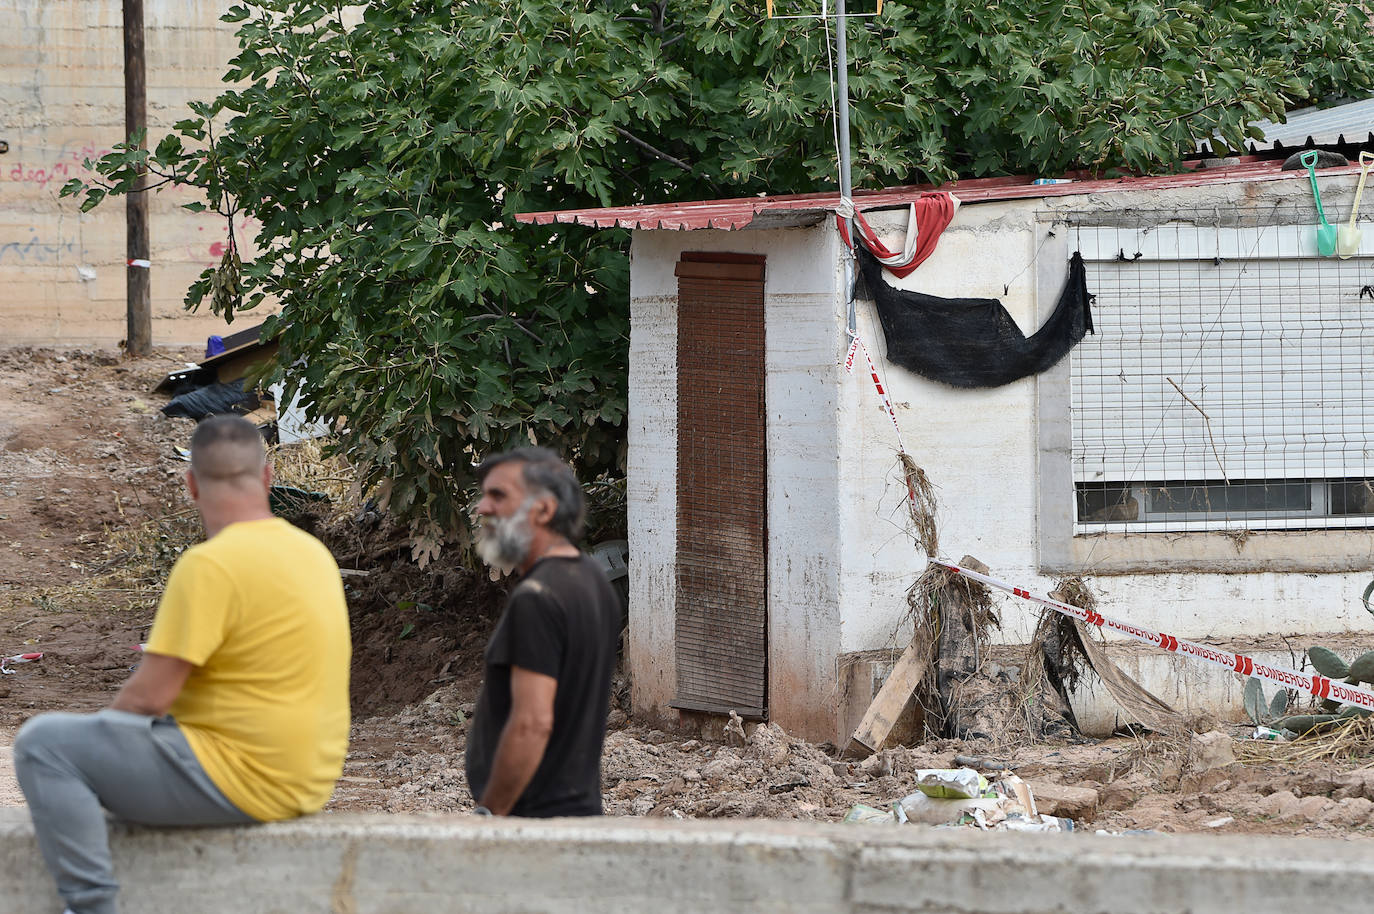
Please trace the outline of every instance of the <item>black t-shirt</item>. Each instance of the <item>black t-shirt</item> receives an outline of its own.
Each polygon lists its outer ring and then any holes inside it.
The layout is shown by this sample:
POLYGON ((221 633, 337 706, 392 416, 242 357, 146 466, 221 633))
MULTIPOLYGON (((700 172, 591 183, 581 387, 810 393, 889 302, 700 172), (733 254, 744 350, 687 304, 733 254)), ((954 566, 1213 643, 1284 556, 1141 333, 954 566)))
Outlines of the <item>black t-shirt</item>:
POLYGON ((600 761, 621 621, 618 598, 595 560, 581 553, 576 557, 546 557, 537 562, 512 592, 485 652, 485 677, 468 736, 466 754, 466 774, 474 799, 480 800, 488 782, 497 745, 511 710, 510 667, 516 666, 557 679, 553 729, 541 763, 512 811, 513 815, 539 817, 602 814, 600 761))

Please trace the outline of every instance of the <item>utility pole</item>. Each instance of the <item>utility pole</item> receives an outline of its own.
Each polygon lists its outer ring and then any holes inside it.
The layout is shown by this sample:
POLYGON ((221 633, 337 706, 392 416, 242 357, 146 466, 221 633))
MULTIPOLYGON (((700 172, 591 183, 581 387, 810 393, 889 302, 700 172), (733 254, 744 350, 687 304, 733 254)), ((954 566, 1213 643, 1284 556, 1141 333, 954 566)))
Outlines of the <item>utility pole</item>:
MULTIPOLYGON (((852 204, 849 107, 848 66, 846 26, 847 21, 845 0, 837 0, 835 13, 836 19, 837 89, 838 96, 836 108, 839 155, 839 176, 841 204, 852 204)), ((857 339, 857 313, 854 293, 856 274, 854 256, 847 251, 844 257, 844 291, 847 307, 847 331, 851 340, 857 339)), ((853 219, 846 215, 844 219, 846 232, 853 245, 858 243, 854 231, 853 219)))
MULTIPOLYGON (((834 13, 836 35, 834 49, 838 59, 835 74, 836 84, 832 95, 835 105, 840 201, 839 211, 852 246, 858 243, 854 231, 851 168, 849 87, 848 80, 847 19, 846 0, 835 0, 834 13)), ((844 290, 848 313, 848 335, 853 345, 857 345, 857 316, 854 295, 856 272, 852 247, 843 252, 844 290)), ((827 54, 829 51, 829 36, 830 0, 821 0, 821 12, 819 17, 827 26, 827 54)), ((767 12, 770 19, 775 18, 773 0, 767 0, 767 12)), ((817 17, 806 14, 779 17, 787 19, 809 19, 817 17)), ((881 16, 883 0, 877 0, 875 15, 881 16)))
MULTIPOLYGON (((126 353, 131 356, 147 356, 152 351, 150 267, 147 188, 147 170, 141 169, 132 192, 126 195, 127 276, 127 324, 126 353)), ((145 47, 144 34, 144 0, 123 0, 123 24, 126 142, 131 141, 135 134, 147 128, 145 47)), ((142 143, 146 148, 146 132, 142 143)))
POLYGON ((849 102, 847 44, 846 25, 847 20, 845 0, 836 0, 836 48, 838 60, 837 75, 837 85, 838 99, 837 109, 839 152, 839 180, 841 197, 845 200, 852 199, 850 147, 849 102))

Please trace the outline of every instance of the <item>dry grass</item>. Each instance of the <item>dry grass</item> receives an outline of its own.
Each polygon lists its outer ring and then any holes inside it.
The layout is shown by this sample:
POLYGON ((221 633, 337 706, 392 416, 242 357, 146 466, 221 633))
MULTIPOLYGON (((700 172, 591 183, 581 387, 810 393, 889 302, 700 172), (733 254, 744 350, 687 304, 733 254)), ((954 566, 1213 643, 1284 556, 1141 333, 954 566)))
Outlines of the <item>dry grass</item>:
POLYGON ((1366 759, 1374 756, 1374 718, 1356 718, 1318 732, 1307 733, 1292 741, 1242 740, 1236 742, 1236 757, 1245 764, 1303 764, 1321 761, 1366 759))
MULTIPOLYGON (((974 660, 974 669, 957 676, 961 683, 984 683, 983 666, 987 659, 991 631, 1000 627, 1000 620, 993 603, 991 591, 980 583, 936 565, 928 565, 907 592, 908 613, 913 629, 913 640, 927 664, 928 673, 916 691, 929 728, 936 732, 946 732, 960 720, 970 718, 983 710, 990 700, 988 690, 979 686, 946 684, 949 692, 942 700, 937 683, 941 647, 942 625, 947 621, 956 621, 964 625, 969 633, 974 660), (949 610, 956 607, 963 615, 950 619, 949 610)), ((947 670, 952 659, 946 658, 947 670)))
POLYGON ((89 578, 67 584, 38 588, 22 594, 22 603, 40 613, 100 611, 104 613, 150 611, 155 607, 172 566, 183 551, 203 538, 203 529, 194 508, 189 507, 156 519, 106 532, 102 558, 91 567, 89 578))
POLYGON ((1052 657, 1056 675, 1062 689, 1068 691, 1070 681, 1075 683, 1086 665, 1071 619, 1051 610, 1042 610, 1033 638, 1027 648, 1020 676, 1013 686, 1015 703, 1024 721, 1028 735, 1038 738, 1044 735, 1047 709, 1054 711, 1072 724, 1076 725, 1071 706, 1051 681, 1048 657, 1052 657))
MULTIPOLYGON (((25 596, 38 611, 86 610, 98 603, 101 610, 152 610, 158 601, 170 570, 183 551, 204 539, 202 523, 193 505, 138 524, 106 530, 102 559, 91 568, 91 577, 83 582, 46 588, 25 596)), ((277 483, 329 495, 332 512, 339 514, 355 511, 359 500, 351 471, 341 458, 323 458, 321 441, 309 441, 269 449, 277 483)))
POLYGON ((269 447, 269 458, 273 461, 275 483, 328 495, 336 514, 354 513, 362 502, 356 475, 343 457, 337 455, 326 457, 324 453, 330 442, 325 438, 269 447))
MULTIPOLYGON (((1050 645, 1052 658, 1066 691, 1074 691, 1081 676, 1091 665, 1081 642, 1081 634, 1073 619, 1057 611, 1046 608, 1042 614, 1031 646, 1032 651, 1041 645, 1050 645)), ((1081 576, 1061 578, 1049 595, 1052 599, 1089 611, 1096 610, 1097 599, 1081 576)))

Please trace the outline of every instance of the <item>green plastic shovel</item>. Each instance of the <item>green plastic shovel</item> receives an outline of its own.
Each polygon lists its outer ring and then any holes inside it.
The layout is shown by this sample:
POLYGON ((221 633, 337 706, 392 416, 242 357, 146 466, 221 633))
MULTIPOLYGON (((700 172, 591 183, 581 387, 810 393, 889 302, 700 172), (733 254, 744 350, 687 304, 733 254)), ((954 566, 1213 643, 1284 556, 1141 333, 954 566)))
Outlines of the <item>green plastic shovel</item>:
POLYGON ((1338 256, 1343 259, 1347 259, 1358 252, 1362 239, 1362 230, 1356 227, 1361 198, 1370 169, 1374 166, 1374 153, 1362 151, 1359 157, 1359 163, 1361 167, 1360 176, 1353 202, 1348 224, 1340 226, 1337 245, 1338 256))
POLYGON ((1322 204, 1315 174, 1315 166, 1318 156, 1317 150, 1309 150, 1302 153, 1300 157, 1301 164, 1307 168, 1320 222, 1316 229, 1318 253, 1322 256, 1330 256, 1336 252, 1338 229, 1327 221, 1322 204))

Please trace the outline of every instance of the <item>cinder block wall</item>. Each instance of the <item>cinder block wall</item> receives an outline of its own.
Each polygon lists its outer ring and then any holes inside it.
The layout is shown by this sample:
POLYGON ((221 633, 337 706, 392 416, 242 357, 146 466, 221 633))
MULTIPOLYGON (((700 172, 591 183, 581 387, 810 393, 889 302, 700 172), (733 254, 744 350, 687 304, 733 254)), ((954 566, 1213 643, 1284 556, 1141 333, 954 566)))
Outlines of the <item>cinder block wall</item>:
MULTIPOLYGON (((101 155, 124 137, 122 6, 120 0, 0 0, 0 138, 9 144, 9 154, 0 155, 0 337, 0 346, 46 345, 113 346, 125 337, 126 283, 125 207, 122 200, 110 200, 89 214, 81 214, 76 201, 57 197, 65 181, 83 174, 82 160, 101 155)), ((220 79, 237 48, 233 26, 218 21, 231 0, 146 0, 145 25, 149 135, 155 139, 186 115, 188 101, 212 99, 221 89, 220 79)), ((224 218, 209 214, 192 214, 179 206, 197 198, 191 191, 167 188, 150 198, 154 339, 157 344, 203 343, 207 335, 222 332, 224 323, 206 313, 190 315, 181 308, 185 290, 204 268, 218 263, 228 234, 224 218)), ((236 226, 241 243, 254 226, 236 226)))

